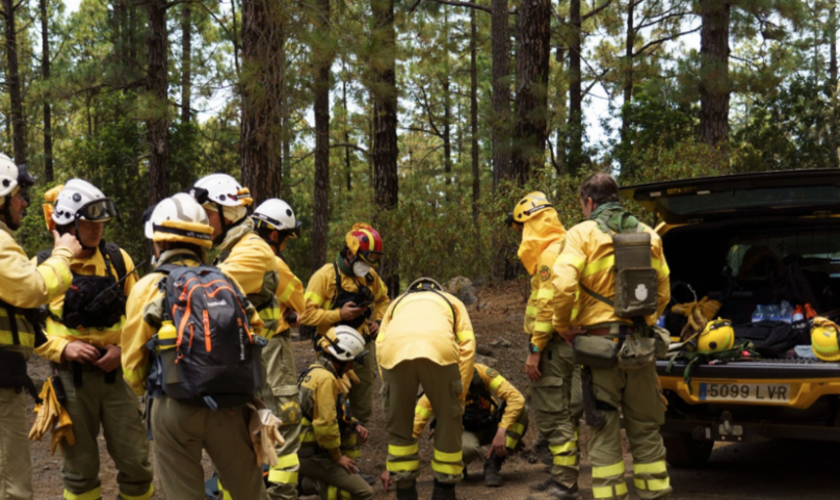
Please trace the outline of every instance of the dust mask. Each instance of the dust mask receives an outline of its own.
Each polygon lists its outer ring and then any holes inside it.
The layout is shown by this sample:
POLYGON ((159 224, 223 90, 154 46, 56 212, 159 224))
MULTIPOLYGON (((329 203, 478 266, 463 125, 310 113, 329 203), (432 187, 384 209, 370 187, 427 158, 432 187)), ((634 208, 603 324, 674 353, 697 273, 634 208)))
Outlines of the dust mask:
POLYGON ((364 278, 368 274, 371 269, 371 266, 365 262, 361 261, 362 260, 358 260, 353 263, 353 267, 352 267, 354 274, 358 277, 364 278))

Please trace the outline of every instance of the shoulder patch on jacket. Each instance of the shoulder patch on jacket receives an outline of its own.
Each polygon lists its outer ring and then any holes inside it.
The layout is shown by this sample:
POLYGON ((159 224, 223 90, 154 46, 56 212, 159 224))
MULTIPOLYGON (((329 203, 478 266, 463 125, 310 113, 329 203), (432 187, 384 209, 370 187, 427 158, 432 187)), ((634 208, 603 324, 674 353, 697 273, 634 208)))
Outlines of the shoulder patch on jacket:
POLYGON ((550 279, 551 275, 551 271, 549 267, 545 265, 544 265, 540 267, 539 272, 540 279, 543 281, 547 281, 550 279))
POLYGON ((492 368, 488 368, 486 372, 487 376, 492 379, 498 376, 499 376, 499 372, 496 370, 492 368))

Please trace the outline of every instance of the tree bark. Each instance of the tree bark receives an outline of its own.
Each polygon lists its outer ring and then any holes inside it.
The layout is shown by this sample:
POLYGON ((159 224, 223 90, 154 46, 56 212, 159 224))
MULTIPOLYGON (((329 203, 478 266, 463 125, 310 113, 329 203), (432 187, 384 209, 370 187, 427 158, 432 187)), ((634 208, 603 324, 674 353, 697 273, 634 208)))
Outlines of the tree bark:
POLYGON ((477 32, 476 9, 470 9, 470 126, 471 148, 472 192, 473 203, 472 206, 472 215, 477 237, 478 233, 480 187, 479 153, 478 132, 477 71, 477 32))
POLYGON ((548 109, 547 90, 550 50, 550 24, 551 12, 548 0, 523 0, 520 7, 519 20, 517 66, 517 89, 515 101, 516 115, 516 123, 514 131, 514 145, 511 166, 512 176, 520 185, 524 185, 530 177, 533 169, 540 168, 545 162, 545 150, 548 132, 547 125, 548 109))
POLYGON ((510 44, 508 0, 491 0, 492 62, 492 89, 493 118, 491 122, 491 132, 493 163, 493 190, 497 188, 499 181, 510 177, 510 84, 509 80, 510 64, 510 44))
POLYGON ((314 44, 310 47, 314 73, 313 91, 314 95, 314 115, 315 119, 314 188, 313 209, 314 215, 312 237, 311 268, 313 273, 327 261, 327 239, 329 212, 330 179, 329 164, 329 144, 330 124, 329 101, 331 67, 334 56, 330 42, 323 43, 331 37, 330 16, 330 0, 316 0, 313 27, 319 46, 314 44))
MULTIPOLYGON (((566 118, 565 113, 567 94, 561 85, 558 85, 558 111, 558 126, 556 132, 555 157, 555 168, 557 175, 565 175, 567 171, 566 155, 567 143, 566 131, 567 127, 564 119, 566 118)), ((567 48, 563 43, 562 37, 556 48, 556 53, 555 57, 558 67, 564 68, 566 60, 567 48)), ((565 24, 565 20, 561 17, 560 24, 565 24)), ((558 190, 561 188, 558 183, 558 190)))
MULTIPOLYGON (((624 100, 623 104, 626 105, 630 103, 632 99, 633 77, 633 71, 634 67, 633 60, 633 56, 635 41, 635 35, 634 16, 635 4, 634 0, 628 0, 626 29, 625 52, 624 85, 624 100)), ((622 130, 626 129, 626 118, 622 123, 622 130)))
POLYGON ((182 35, 181 88, 181 120, 182 124, 189 123, 191 116, 191 12, 191 3, 184 3, 182 7, 181 28, 182 35))
POLYGON ((20 5, 15 6, 15 0, 2 0, 2 4, 4 23, 6 62, 6 84, 8 88, 11 105, 11 117, 13 133, 13 156, 16 164, 23 164, 27 162, 25 119, 23 113, 23 107, 21 89, 21 81, 19 72, 18 53, 16 34, 15 18, 16 10, 20 5))
MULTIPOLYGON (((442 86, 444 102, 444 110, 442 135, 444 151, 444 161, 445 185, 450 186, 452 182, 452 151, 451 128, 452 117, 451 114, 451 96, 450 89, 451 85, 447 67, 447 72, 442 82, 442 86)), ((449 194, 447 189, 447 199, 449 194)))
POLYGON ((580 172, 583 161, 583 127, 582 104, 582 74, 581 67, 582 31, 581 0, 570 0, 570 21, 571 25, 570 34, 571 40, 569 50, 569 107, 568 126, 569 142, 568 169, 571 174, 576 175, 580 172))
POLYGON ((700 141, 713 146, 727 143, 729 134, 728 120, 730 89, 728 61, 729 53, 729 30, 731 5, 725 0, 701 0, 702 25, 701 30, 701 68, 700 95, 701 99, 700 122, 700 141))
MULTIPOLYGON (((43 109, 44 145, 45 167, 45 178, 47 183, 53 182, 54 175, 52 135, 51 110, 50 97, 48 93, 44 98, 43 109)), ((50 79, 50 54, 49 31, 49 15, 48 11, 47 0, 40 0, 39 3, 41 22, 42 42, 42 59, 41 63, 42 77, 45 82, 50 79)))
POLYGON ((283 70, 283 4, 272 0, 245 0, 242 4, 242 68, 239 85, 242 101, 242 116, 240 132, 240 153, 243 184, 249 188, 256 205, 271 197, 278 196, 281 190, 280 179, 276 174, 282 171, 282 133, 280 125, 282 117, 282 106, 279 98, 283 91, 285 74, 283 70))
MULTIPOLYGON (((398 152, 397 133, 396 43, 396 34, 394 22, 394 0, 372 0, 371 5, 374 24, 374 36, 380 52, 376 55, 381 64, 373 68, 371 92, 373 96, 374 113, 373 136, 374 199, 377 211, 386 211, 396 208, 398 203, 398 186, 397 163, 398 152)), ((399 291, 398 258, 397 254, 391 254, 383 264, 382 274, 391 295, 395 296, 399 291)))
POLYGON ((345 70, 346 59, 342 58, 342 99, 344 114, 343 127, 344 125, 345 158, 346 191, 349 193, 352 189, 352 171, 350 147, 349 114, 347 92, 347 76, 345 70))
POLYGON ((838 73, 837 50, 837 20, 836 3, 832 1, 830 9, 829 25, 830 35, 830 59, 829 70, 831 82, 831 87, 832 92, 831 96, 832 104, 831 110, 830 141, 831 154, 830 158, 831 166, 835 168, 840 167, 840 161, 838 155, 837 95, 838 73))
POLYGON ((146 89, 150 96, 153 109, 147 120, 147 141, 150 155, 149 160, 148 197, 149 205, 154 205, 167 196, 169 191, 168 179, 170 138, 169 133, 168 81, 167 76, 168 66, 167 27, 166 16, 167 4, 166 0, 150 0, 146 3, 149 26, 147 37, 147 46, 148 68, 146 80, 146 89))

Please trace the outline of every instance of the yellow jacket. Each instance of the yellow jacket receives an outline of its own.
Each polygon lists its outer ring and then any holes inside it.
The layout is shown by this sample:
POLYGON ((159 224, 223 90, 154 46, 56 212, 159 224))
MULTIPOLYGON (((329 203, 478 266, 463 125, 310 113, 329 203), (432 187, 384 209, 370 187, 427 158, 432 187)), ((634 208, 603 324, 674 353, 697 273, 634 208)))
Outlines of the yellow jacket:
MULTIPOLYGON (((578 296, 578 317, 572 321, 572 311, 575 306, 575 298, 579 282, 607 298, 613 299, 615 295, 614 254, 611 235, 601 230, 597 222, 593 220, 587 220, 578 224, 568 231, 564 247, 554 264, 555 312, 553 322, 557 332, 567 332, 572 325, 586 328, 611 323, 631 323, 631 321, 617 317, 614 313, 613 307, 581 291, 578 296)), ((653 325, 664 310, 670 299, 669 270, 663 253, 661 239, 651 228, 641 223, 644 230, 651 235, 651 244, 652 266, 658 271, 658 305, 656 313, 645 318, 648 325, 653 325)))
POLYGON ((309 372, 301 383, 300 392, 301 408, 305 415, 302 420, 302 441, 304 445, 315 444, 321 449, 327 452, 334 460, 338 460, 341 456, 340 448, 341 440, 338 418, 337 405, 340 389, 337 383, 337 376, 331 363, 321 358, 310 366, 309 372))
POLYGON ((282 316, 275 294, 278 287, 278 275, 274 253, 269 245, 253 231, 253 221, 249 218, 240 225, 232 229, 219 247, 220 251, 217 266, 226 274, 234 278, 241 286, 251 303, 258 308, 259 314, 264 323, 265 336, 270 339, 278 332, 279 320, 282 316))
MULTIPOLYGON (((501 401, 507 402, 499 427, 509 429, 515 424, 525 406, 525 399, 521 392, 500 375, 498 371, 481 364, 475 362, 474 369, 481 379, 487 390, 501 401)), ((435 415, 429 399, 424 395, 418 402, 416 407, 413 434, 415 439, 419 437, 427 424, 435 415)))
MULTIPOLYGON (((327 263, 312 275, 308 283, 304 297, 305 301, 305 308, 300 323, 317 327, 318 334, 323 336, 330 328, 341 321, 340 310, 333 308, 333 303, 337 295, 336 289, 335 264, 327 263)), ((366 284, 365 279, 354 276, 349 276, 338 270, 342 287, 349 292, 357 292, 359 285, 367 286, 374 295, 373 309, 370 321, 381 321, 390 301, 386 286, 375 270, 371 269, 372 283, 366 284)), ((363 336, 367 337, 369 333, 366 325, 362 325, 357 329, 363 336)))
MULTIPOLYGON (((70 249, 63 247, 56 248, 45 262, 39 266, 34 265, 27 257, 23 250, 14 240, 12 232, 4 223, 0 221, 0 299, 13 307, 28 309, 43 305, 66 291, 72 282, 72 275, 69 267, 73 254, 70 249)), ((19 330, 20 346, 14 346, 12 331, 5 326, 0 326, 0 348, 17 351, 28 358, 31 354, 35 342, 34 327, 18 315, 15 319, 19 330)), ((0 325, 9 325, 8 311, 0 306, 0 325)))
MULTIPOLYGON (((163 315, 164 292, 157 285, 166 275, 152 272, 137 282, 129 295, 126 310, 126 318, 121 338, 123 374, 126 381, 137 395, 143 395, 146 390, 146 382, 151 366, 150 353, 146 346, 148 342, 161 326, 163 315)), ((184 249, 165 251, 159 259, 159 264, 173 264, 193 267, 202 264, 194 252, 184 249)), ((263 322, 250 303, 247 308, 252 312, 250 320, 252 333, 263 335, 263 322)))
POLYGON ((293 273, 286 262, 280 257, 275 257, 276 267, 278 275, 278 285, 275 293, 279 304, 280 314, 278 322, 278 333, 291 327, 284 318, 285 312, 290 309, 294 310, 298 315, 302 315, 305 309, 304 292, 304 288, 302 283, 293 273))
MULTIPOLYGON (((125 319, 125 315, 120 322, 108 328, 81 329, 77 330, 69 328, 53 317, 62 318, 65 294, 61 294, 50 302, 49 306, 52 317, 46 320, 46 330, 47 342, 34 352, 39 355, 55 363, 61 363, 64 350, 69 343, 75 341, 82 341, 100 348, 106 345, 121 345, 121 333, 125 319)), ((86 276, 106 276, 106 267, 104 259, 98 247, 89 259, 74 259, 70 265, 71 271, 76 274, 86 276)), ((137 280, 132 259, 126 252, 120 248, 128 274, 123 283, 123 292, 128 296, 137 280)), ((112 264, 111 269, 115 281, 120 279, 112 264)))
POLYGON ((390 369, 403 361, 415 359, 427 359, 441 366, 458 364, 463 384, 462 401, 469 387, 473 374, 476 342, 470 319, 465 306, 459 299, 445 292, 420 291, 407 293, 396 299, 385 313, 376 343, 378 361, 380 368, 390 369), (451 314, 455 310, 455 319, 451 314))

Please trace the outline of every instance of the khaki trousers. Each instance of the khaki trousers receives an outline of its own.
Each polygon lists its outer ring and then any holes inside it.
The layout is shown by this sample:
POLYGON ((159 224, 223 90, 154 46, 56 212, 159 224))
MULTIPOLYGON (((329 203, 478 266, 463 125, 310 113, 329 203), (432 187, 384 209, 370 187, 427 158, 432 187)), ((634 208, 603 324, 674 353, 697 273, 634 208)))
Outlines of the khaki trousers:
POLYGON ((300 459, 300 474, 312 481, 317 492, 322 500, 369 500, 373 498, 373 488, 365 482, 359 474, 350 474, 329 457, 321 456, 300 459))
POLYGON ((251 442, 248 427, 249 411, 244 405, 216 410, 185 404, 165 396, 154 399, 150 415, 153 435, 156 472, 167 498, 181 500, 205 500, 204 485, 204 470, 201 462, 203 449, 207 451, 214 464, 225 489, 233 500, 263 500, 266 494, 265 487, 251 442))
MULTIPOLYGON (((664 422, 664 405, 660 398, 655 365, 651 364, 640 369, 624 372, 617 367, 610 369, 591 369, 596 400, 617 409, 621 407, 624 418, 625 430, 633 458, 634 480, 637 494, 643 500, 665 499, 672 491, 665 461, 665 449, 658 429, 664 422)), ((601 410, 606 419, 606 424, 599 428, 590 428, 589 458, 592 465, 592 478, 593 496, 597 499, 628 499, 627 487, 624 479, 625 469, 622 451, 619 416, 617 411, 601 410)))
POLYGON ((570 489, 577 482, 579 471, 579 454, 578 433, 579 421, 583 413, 580 379, 580 368, 573 363, 573 349, 562 338, 555 334, 542 352, 539 367, 542 376, 539 381, 530 383, 529 391, 537 425, 541 433, 546 439, 553 457, 551 476, 558 483, 570 489))
POLYGON ((298 452, 300 445, 301 417, 293 348, 289 336, 289 330, 276 334, 262 351, 262 359, 265 372, 265 385, 261 394, 261 398, 272 412, 285 423, 279 429, 286 442, 284 446, 277 448, 278 464, 270 469, 268 477, 268 498, 272 500, 294 500, 298 499, 297 488, 299 468, 298 452))
POLYGON ((7 388, 0 388, 0 500, 32 500, 33 496, 32 473, 32 468, 29 447, 26 408, 26 393, 22 390, 17 393, 15 389, 7 388))
POLYGON ((462 444, 463 426, 462 417, 464 409, 459 398, 462 391, 462 383, 457 364, 442 366, 425 359, 415 359, 401 362, 389 370, 383 369, 383 383, 382 388, 384 412, 386 416, 386 429, 389 435, 388 446, 387 469, 399 487, 405 488, 413 485, 419 475, 419 453, 418 442, 413 437, 413 423, 418 390, 418 385, 422 387, 432 406, 436 420, 434 439, 434 453, 431 464, 435 479, 440 483, 455 484, 462 480, 464 466, 462 444))
POLYGON ((118 470, 117 479, 121 498, 134 500, 148 500, 153 493, 152 480, 152 467, 149 460, 149 442, 141 417, 138 398, 125 382, 120 368, 113 383, 105 383, 105 373, 100 370, 82 371, 82 387, 74 387, 72 372, 61 368, 58 373, 67 395, 66 409, 72 421, 75 444, 71 446, 62 440, 59 446, 64 459, 62 474, 66 498, 100 498, 100 457, 97 439, 101 428, 104 434, 107 449, 118 470))

